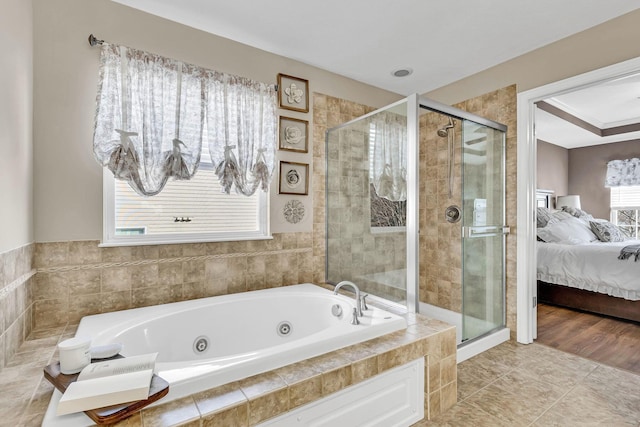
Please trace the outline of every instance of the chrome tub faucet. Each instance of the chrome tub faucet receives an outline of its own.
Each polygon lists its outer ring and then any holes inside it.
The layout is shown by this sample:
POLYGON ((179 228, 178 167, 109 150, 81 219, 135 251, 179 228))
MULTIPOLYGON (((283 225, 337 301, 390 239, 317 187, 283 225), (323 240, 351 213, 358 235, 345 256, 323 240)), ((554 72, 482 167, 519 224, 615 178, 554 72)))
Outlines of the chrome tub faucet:
POLYGON ((337 295, 339 290, 340 289, 345 286, 349 286, 352 287, 355 293, 356 307, 354 310, 354 316, 351 323, 354 324, 359 324, 358 317, 363 317, 362 308, 362 301, 359 288, 354 283, 350 281, 345 280, 340 282, 335 286, 334 291, 334 295, 337 295))

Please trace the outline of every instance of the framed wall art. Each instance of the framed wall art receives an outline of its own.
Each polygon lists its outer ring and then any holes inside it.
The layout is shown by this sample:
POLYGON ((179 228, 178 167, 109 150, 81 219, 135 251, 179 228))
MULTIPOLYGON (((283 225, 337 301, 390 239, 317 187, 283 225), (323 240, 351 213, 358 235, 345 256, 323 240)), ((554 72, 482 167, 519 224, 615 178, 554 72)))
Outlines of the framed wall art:
POLYGON ((292 118, 280 116, 279 121, 279 148, 282 150, 304 153, 308 153, 308 121, 292 118))
POLYGON ((301 163, 280 161, 279 176, 279 194, 308 195, 308 183, 309 165, 305 163, 301 163))
POLYGON ((278 74, 277 83, 278 84, 279 108, 306 113, 309 111, 309 87, 308 80, 282 74, 278 74))

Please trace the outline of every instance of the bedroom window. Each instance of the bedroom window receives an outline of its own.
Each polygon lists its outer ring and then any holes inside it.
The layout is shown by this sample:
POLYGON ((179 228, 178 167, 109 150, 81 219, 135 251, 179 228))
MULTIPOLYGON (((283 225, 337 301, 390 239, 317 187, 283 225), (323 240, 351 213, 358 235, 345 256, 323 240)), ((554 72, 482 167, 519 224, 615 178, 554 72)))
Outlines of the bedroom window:
POLYGON ((611 222, 623 229, 633 238, 640 238, 640 186, 624 186, 620 187, 611 187, 611 197, 610 201, 611 213, 611 222))

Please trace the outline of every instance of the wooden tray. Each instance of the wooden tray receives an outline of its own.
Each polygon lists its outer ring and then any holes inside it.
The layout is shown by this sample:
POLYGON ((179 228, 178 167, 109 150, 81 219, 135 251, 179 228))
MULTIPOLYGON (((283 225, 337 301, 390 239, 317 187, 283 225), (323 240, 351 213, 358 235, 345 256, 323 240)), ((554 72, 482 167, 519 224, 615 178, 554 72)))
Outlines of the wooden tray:
MULTIPOLYGON (((84 411, 96 424, 101 425, 112 424, 120 421, 133 415, 141 409, 167 395, 169 388, 169 382, 154 374, 151 381, 149 395, 148 399, 144 400, 107 407, 84 411)), ((44 368, 44 377, 56 387, 60 392, 64 393, 69 385, 77 380, 79 373, 67 375, 60 372, 60 364, 57 362, 44 368)), ((93 359, 92 362, 104 361, 109 359, 93 359)), ((117 355, 110 359, 119 358, 124 356, 117 355)))

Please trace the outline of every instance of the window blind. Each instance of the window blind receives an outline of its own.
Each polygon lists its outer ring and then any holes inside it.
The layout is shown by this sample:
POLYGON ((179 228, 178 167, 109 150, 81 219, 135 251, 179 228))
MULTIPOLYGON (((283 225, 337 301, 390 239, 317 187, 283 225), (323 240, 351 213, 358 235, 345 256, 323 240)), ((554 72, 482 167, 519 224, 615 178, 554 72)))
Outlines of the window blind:
POLYGON ((640 186, 624 186, 620 187, 610 187, 611 192, 610 205, 611 209, 640 209, 640 186))

